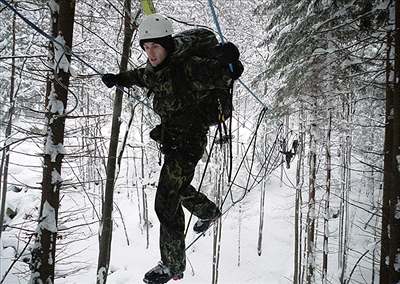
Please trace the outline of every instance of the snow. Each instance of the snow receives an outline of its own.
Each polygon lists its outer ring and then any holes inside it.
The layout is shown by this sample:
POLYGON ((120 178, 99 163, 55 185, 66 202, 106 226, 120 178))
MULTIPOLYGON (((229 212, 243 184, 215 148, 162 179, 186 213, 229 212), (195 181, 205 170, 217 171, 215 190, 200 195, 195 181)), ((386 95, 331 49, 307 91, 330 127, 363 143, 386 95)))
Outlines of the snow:
POLYGON ((59 13, 59 8, 60 8, 58 3, 54 0, 49 0, 48 4, 52 13, 59 13))
MULTIPOLYGON (((293 274, 294 206, 294 189, 284 186, 280 187, 279 179, 273 176, 266 184, 262 255, 258 256, 257 247, 260 207, 258 206, 261 186, 248 193, 241 205, 241 212, 238 206, 232 208, 222 219, 221 253, 218 284, 237 284, 292 283, 293 274), (239 242, 239 228, 240 230, 240 256, 238 246, 239 242)), ((159 228, 158 220, 153 208, 155 189, 151 184, 157 180, 158 173, 147 175, 144 180, 135 180, 136 186, 146 184, 146 191, 150 223, 149 246, 146 250, 146 234, 145 229, 138 216, 138 204, 135 190, 129 198, 125 191, 117 187, 126 169, 123 162, 121 166, 121 177, 117 181, 116 186, 121 193, 116 193, 114 200, 121 210, 131 244, 127 244, 119 213, 115 213, 110 267, 107 284, 141 283, 144 274, 159 261, 159 248, 158 244, 159 228)), ((76 231, 83 240, 66 247, 69 257, 70 268, 74 268, 81 263, 88 264, 77 273, 56 280, 56 284, 80 284, 93 283, 97 273, 98 241, 97 229, 101 229, 101 223, 96 223, 82 231, 76 231)), ((187 251, 187 267, 184 278, 177 283, 199 284, 210 283, 212 276, 213 237, 211 229, 187 251)), ((11 221, 20 224, 25 214, 33 214, 32 210, 33 204, 39 204, 40 191, 8 192, 12 203, 19 201, 17 217, 11 221)), ((64 197, 61 204, 64 211, 74 210, 87 201, 80 190, 68 197, 64 197)), ((46 201, 43 211, 41 226, 53 231, 57 231, 54 215, 54 208, 46 201)), ((71 237, 63 235, 72 224, 64 223, 59 229, 60 243, 71 241, 71 237)), ((16 238, 6 230, 4 238, 13 248, 19 244, 9 241, 16 238)), ((185 244, 191 243, 197 236, 190 229, 185 244)), ((83 221, 83 216, 77 214, 76 224, 90 222, 90 218, 83 221)), ((17 278, 11 275, 4 284, 18 283, 17 278)), ((61 180, 59 173, 52 171, 52 182, 61 180)), ((5 259, 2 251, 2 266, 8 267, 10 258, 5 259)), ((29 173, 27 178, 39 180, 41 175, 29 173)), ((332 254, 329 264, 334 268, 336 255, 332 254)), ((328 269, 328 279, 332 279, 335 269, 328 269)), ((316 258, 310 259, 310 263, 319 263, 318 252, 316 258)), ((287 175, 293 176, 296 167, 293 167, 287 175)), ((217 164, 213 163, 209 166, 213 171, 217 168, 217 164)), ((336 249, 331 246, 335 241, 329 241, 331 253, 336 249)), ((7 251, 7 255, 16 251, 10 247, 7 251)), ((205 190, 211 198, 213 190, 205 190)), ((234 200, 242 194, 234 192, 234 200)), ((331 227, 329 232, 335 232, 337 228, 331 227)), ((63 169, 63 175, 68 176, 67 170, 63 169)), ((197 175, 201 170, 201 164, 197 169, 197 175)), ((23 171, 18 175, 26 176, 23 171)), ((65 268, 56 266, 61 271, 65 268)), ((193 218, 191 225, 197 220, 193 218)), ((187 220, 189 215, 186 211, 187 220)))
POLYGON ((337 49, 329 48, 317 48, 313 51, 313 55, 315 56, 318 55, 326 55, 331 54, 337 51, 335 50, 337 49))
POLYGON ((360 64, 364 63, 359 58, 355 58, 353 59, 345 59, 340 65, 342 69, 344 69, 352 65, 360 64))
POLYGON ((101 267, 98 271, 97 278, 100 284, 106 283, 105 282, 105 280, 103 276, 106 272, 106 268, 105 267, 101 267))
POLYGON ((397 168, 400 174, 400 155, 398 155, 396 156, 397 164, 397 168))
POLYGON ((57 184, 62 182, 63 180, 59 172, 55 169, 53 169, 52 174, 52 179, 51 184, 57 184))
POLYGON ((47 202, 49 201, 45 201, 45 204, 44 202, 43 207, 42 214, 40 218, 39 226, 41 229, 45 229, 49 231, 54 233, 57 232, 57 228, 55 214, 55 209, 47 202))
MULTIPOLYGON (((5 144, 1 146, 4 147, 6 147, 11 145, 17 141, 19 140, 13 137, 9 136, 10 137, 7 137, 4 143, 5 144)), ((9 153, 9 151, 7 151, 7 156, 9 153)))
POLYGON ((395 213, 394 218, 396 219, 400 219, 400 200, 398 196, 397 202, 395 208, 395 213))
POLYGON ((70 64, 65 54, 66 47, 65 42, 65 41, 62 35, 58 35, 55 40, 59 43, 54 44, 55 63, 54 68, 57 74, 58 73, 60 69, 67 73, 69 70, 70 64))
POLYGON ((400 252, 398 251, 399 252, 395 255, 394 264, 394 270, 398 272, 400 272, 400 252))
POLYGON ((64 105, 62 101, 58 100, 57 95, 55 92, 54 87, 53 85, 52 88, 51 93, 49 97, 49 101, 48 108, 50 112, 54 114, 59 113, 57 114, 62 115, 64 112, 64 105))
POLYGON ((35 280, 30 282, 30 283, 35 284, 43 284, 43 283, 39 277, 40 276, 39 272, 34 272, 36 273, 32 273, 31 277, 32 281, 33 279, 35 280))
POLYGON ((374 9, 379 10, 386 10, 388 7, 388 5, 390 1, 380 1, 382 2, 378 2, 376 5, 375 7, 374 5, 374 9))
MULTIPOLYGON (((292 197, 288 199, 287 195, 291 194, 285 189, 279 188, 278 182, 268 185, 270 189, 266 193, 265 223, 264 227, 263 254, 258 257, 257 248, 259 217, 259 207, 254 205, 254 200, 259 198, 259 192, 255 190, 250 193, 242 204, 241 264, 239 268, 237 263, 238 255, 238 234, 239 206, 233 208, 222 218, 222 230, 221 253, 219 272, 219 283, 234 284, 252 283, 257 284, 268 283, 290 283, 292 267, 292 232, 290 224, 291 212, 286 206, 292 197), (268 281, 274 278, 273 282, 268 281)), ((125 219, 129 237, 134 243, 128 246, 121 227, 114 232, 111 254, 110 270, 115 271, 107 277, 107 284, 123 284, 132 282, 139 283, 147 271, 156 265, 159 260, 159 250, 158 246, 159 224, 153 208, 155 190, 147 190, 149 207, 149 218, 154 226, 150 228, 150 247, 146 250, 146 236, 136 214, 129 214, 137 205, 131 200, 127 199, 120 195, 115 195, 124 216, 130 216, 125 219)), ((187 268, 183 279, 178 284, 202 284, 211 282, 212 260, 212 228, 187 251, 187 268)), ((64 284, 92 283, 93 277, 96 273, 96 263, 92 260, 92 265, 88 271, 64 280, 60 279, 57 283, 64 284)), ((90 259, 97 259, 97 236, 94 236, 90 243, 90 247, 85 252, 85 258, 90 259)), ((186 240, 187 245, 198 236, 189 230, 188 236, 186 240)), ((190 216, 187 211, 186 219, 190 216)), ((192 226, 196 220, 192 220, 192 226)))
POLYGON ((44 152, 46 154, 47 154, 51 156, 51 161, 54 162, 56 161, 56 158, 58 154, 66 154, 66 151, 63 145, 63 144, 60 143, 56 145, 53 144, 52 135, 52 133, 50 129, 49 132, 47 136, 44 152))

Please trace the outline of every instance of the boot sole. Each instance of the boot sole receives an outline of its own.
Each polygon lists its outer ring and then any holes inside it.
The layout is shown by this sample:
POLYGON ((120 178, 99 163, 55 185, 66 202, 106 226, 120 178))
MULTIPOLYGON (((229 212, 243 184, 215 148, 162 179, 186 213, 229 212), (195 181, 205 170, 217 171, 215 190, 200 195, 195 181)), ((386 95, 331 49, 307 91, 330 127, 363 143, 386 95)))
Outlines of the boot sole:
POLYGON ((151 284, 162 284, 166 283, 171 280, 177 281, 183 278, 183 274, 178 274, 180 275, 177 275, 170 279, 165 282, 156 281, 152 281, 145 278, 143 280, 144 283, 151 284))

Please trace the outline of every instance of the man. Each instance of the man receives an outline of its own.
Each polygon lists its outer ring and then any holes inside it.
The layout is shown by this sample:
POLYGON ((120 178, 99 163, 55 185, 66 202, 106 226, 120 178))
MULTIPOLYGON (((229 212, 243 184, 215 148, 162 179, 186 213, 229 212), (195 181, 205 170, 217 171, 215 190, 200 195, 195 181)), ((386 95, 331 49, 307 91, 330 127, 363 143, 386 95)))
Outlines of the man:
POLYGON ((212 95, 214 91, 227 91, 230 87, 233 80, 238 78, 244 70, 239 60, 239 50, 231 43, 218 46, 210 52, 215 54, 216 59, 202 58, 190 55, 186 46, 182 48, 183 41, 178 41, 172 37, 173 31, 171 22, 165 17, 159 14, 145 16, 139 28, 139 41, 140 45, 147 55, 148 61, 145 68, 140 68, 118 74, 105 74, 102 78, 103 82, 109 87, 116 85, 127 87, 134 85, 150 89, 153 94, 153 109, 161 117, 161 124, 150 132, 150 137, 161 144, 161 150, 164 155, 164 163, 161 170, 155 201, 155 208, 160 224, 160 244, 161 262, 145 274, 144 283, 165 283, 172 279, 182 279, 185 268, 185 245, 184 234, 185 226, 183 206, 199 218, 194 227, 195 231, 199 233, 206 231, 212 222, 221 216, 219 208, 204 195, 190 185, 193 178, 196 165, 203 154, 207 143, 206 135, 209 128, 202 117, 204 110, 200 107, 202 99, 212 95))

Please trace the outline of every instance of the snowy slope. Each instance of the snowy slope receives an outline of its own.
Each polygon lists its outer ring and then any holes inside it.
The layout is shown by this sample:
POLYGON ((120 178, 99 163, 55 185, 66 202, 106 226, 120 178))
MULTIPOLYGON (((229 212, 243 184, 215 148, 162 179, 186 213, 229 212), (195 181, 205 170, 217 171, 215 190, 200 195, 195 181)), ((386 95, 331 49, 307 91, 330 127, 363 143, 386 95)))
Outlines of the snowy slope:
MULTIPOLYGON (((223 217, 222 228, 221 254, 219 268, 219 283, 291 283, 293 226, 291 222, 293 195, 290 190, 284 187, 280 188, 278 182, 273 180, 267 186, 262 256, 258 256, 257 249, 259 218, 259 203, 260 193, 257 187, 241 202, 241 213, 239 217, 239 204, 232 208, 223 217), (240 261, 239 258, 239 219, 242 220, 240 230, 240 261)), ((115 221, 112 247, 111 274, 108 279, 108 283, 141 283, 144 273, 159 261, 158 240, 158 221, 153 208, 155 189, 148 189, 149 214, 153 226, 150 230, 150 245, 146 250, 146 234, 139 220, 137 197, 126 198, 126 192, 115 193, 115 199, 123 216, 130 245, 128 245, 119 211, 114 210, 115 221)), ((98 222, 88 226, 84 226, 68 234, 61 230, 60 235, 64 237, 58 243, 66 244, 65 251, 59 256, 73 255, 55 267, 59 273, 76 269, 80 271, 65 278, 56 279, 56 283, 95 283, 98 247, 98 222), (80 240, 68 245, 70 240, 80 240)), ((205 236, 200 238, 187 252, 187 268, 184 279, 177 283, 211 283, 212 271, 213 230, 211 228, 205 236)), ((39 192, 35 190, 16 192, 9 191, 7 201, 18 208, 18 215, 11 223, 24 225, 29 222, 24 219, 27 213, 33 215, 26 228, 33 228, 37 212, 34 208, 39 205, 40 199, 39 192)), ((13 259, 15 248, 20 252, 24 243, 16 241, 15 230, 3 233, 3 245, 9 248, 1 250, 1 274, 5 273, 13 259)), ((82 192, 71 192, 62 201, 62 209, 66 211, 83 207, 83 203, 87 203, 82 196, 82 192)), ((25 280, 9 274, 5 283, 26 283, 30 273, 26 273, 25 280)), ((31 174, 18 173, 26 180, 33 179, 40 180, 40 171, 31 174)), ((13 272, 29 270, 25 263, 19 261, 15 266, 13 272)), ((83 220, 79 213, 75 221, 70 221, 70 225, 74 224, 91 223, 92 219, 83 220)), ((198 236, 189 230, 187 245, 198 236)), ((82 216, 91 216, 87 210, 82 216)), ((14 154, 14 160, 19 159, 14 154)), ((187 220, 189 215, 186 211, 187 220)))
MULTIPOLYGON (((243 202, 243 211, 241 233, 240 266, 238 266, 238 241, 239 228, 238 221, 238 206, 233 208, 223 218, 223 226, 219 275, 219 283, 291 283, 292 259, 292 235, 293 227, 290 220, 293 201, 292 194, 286 189, 273 182, 267 188, 263 248, 262 256, 257 255, 257 246, 259 215, 259 193, 255 190, 250 193, 243 202)), ((128 247, 122 226, 115 230, 113 239, 111 269, 112 273, 107 280, 109 284, 140 283, 145 272, 157 263, 159 259, 158 246, 158 221, 151 207, 151 218, 154 224, 150 231, 150 247, 146 250, 146 236, 141 231, 136 211, 137 205, 128 200, 118 202, 124 216, 131 243, 128 247)), ((206 236, 199 239, 187 252, 187 268, 184 279, 176 283, 211 283, 212 273, 212 230, 210 229, 206 236)), ((97 240, 94 236, 90 242, 90 246, 85 253, 85 258, 94 260, 89 270, 64 280, 58 280, 57 283, 93 283, 96 272, 97 250, 97 240)), ((193 233, 189 233, 187 244, 196 237, 193 233)), ((150 203, 154 196, 149 196, 150 203)))

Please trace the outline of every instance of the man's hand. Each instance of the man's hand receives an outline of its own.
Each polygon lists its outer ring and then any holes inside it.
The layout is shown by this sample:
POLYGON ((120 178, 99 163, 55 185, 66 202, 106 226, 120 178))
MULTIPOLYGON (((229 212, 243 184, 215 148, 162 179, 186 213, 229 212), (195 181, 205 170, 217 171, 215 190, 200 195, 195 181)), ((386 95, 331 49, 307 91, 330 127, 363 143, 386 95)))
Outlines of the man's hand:
POLYGON ((113 74, 109 73, 105 74, 101 77, 101 78, 103 82, 108 88, 112 88, 113 87, 117 84, 118 84, 118 75, 113 74))
POLYGON ((237 80, 242 74, 244 70, 244 68, 242 64, 239 60, 236 60, 228 66, 229 71, 230 75, 230 76, 233 80, 237 80))
POLYGON ((214 51, 216 58, 221 64, 226 65, 233 63, 239 59, 240 53, 238 49, 234 44, 230 42, 225 42, 227 43, 221 43, 214 48, 214 51))

